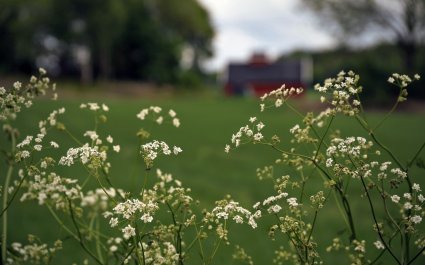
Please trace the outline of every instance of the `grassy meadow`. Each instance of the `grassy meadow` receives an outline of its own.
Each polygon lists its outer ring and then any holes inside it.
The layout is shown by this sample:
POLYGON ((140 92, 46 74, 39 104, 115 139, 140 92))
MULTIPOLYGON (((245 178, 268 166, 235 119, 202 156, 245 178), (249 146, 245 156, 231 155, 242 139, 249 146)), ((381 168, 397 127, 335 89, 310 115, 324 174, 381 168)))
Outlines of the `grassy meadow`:
MULTIPOLYGON (((199 199, 201 208, 212 208, 215 201, 229 194, 247 208, 269 196, 272 191, 272 185, 267 182, 260 182, 256 176, 256 169, 273 163, 280 155, 266 146, 244 146, 227 154, 223 151, 225 144, 229 143, 231 135, 248 122, 249 117, 256 116, 265 123, 265 135, 270 136, 276 134, 280 136, 283 146, 287 146, 288 130, 301 120, 292 112, 286 108, 260 113, 257 99, 235 98, 223 98, 183 97, 156 99, 135 98, 131 99, 104 99, 99 98, 85 99, 67 99, 56 102, 40 101, 32 108, 23 112, 19 125, 22 138, 29 134, 34 134, 39 120, 45 118, 51 110, 64 106, 67 112, 60 119, 72 133, 82 139, 83 132, 94 129, 93 118, 85 111, 79 109, 80 102, 104 102, 109 106, 108 121, 100 126, 100 134, 105 137, 109 134, 114 137, 114 144, 121 144, 121 153, 110 155, 111 169, 111 180, 116 186, 135 191, 143 184, 143 161, 137 154, 138 140, 135 133, 142 127, 152 132, 152 139, 165 140, 168 144, 182 147, 183 151, 179 156, 159 159, 155 164, 164 172, 168 172, 192 189, 193 198, 199 199), (177 129, 168 125, 158 126, 152 123, 138 120, 135 115, 142 109, 155 104, 167 110, 171 108, 176 111, 181 121, 181 127, 177 129)), ((404 162, 411 158, 424 139, 425 125, 424 115, 420 113, 396 113, 379 128, 376 135, 404 162)), ((45 208, 33 203, 21 203, 16 200, 10 211, 9 239, 22 241, 28 233, 34 233, 44 241, 52 240, 64 235, 59 226, 54 222, 45 208)), ((267 238, 267 229, 253 229, 245 225, 233 226, 230 235, 230 241, 245 248, 256 264, 272 264, 274 250, 284 238, 279 236, 274 243, 267 238)), ((319 215, 319 228, 314 236, 319 241, 320 249, 325 249, 335 236, 334 232, 344 228, 338 211, 331 202, 319 215)), ((359 230, 370 230, 369 215, 369 209, 361 195, 360 187, 354 184, 350 187, 358 197, 353 205, 356 223, 359 230)), ((85 257, 83 253, 73 251, 79 248, 69 241, 64 242, 65 250, 57 256, 52 264, 71 264, 80 261, 85 257)), ((352 120, 338 116, 336 123, 343 136, 365 135, 364 131, 352 120)), ((233 247, 222 246, 221 251, 214 264, 240 264, 230 258, 233 247)), ((62 175, 83 180, 87 177, 84 171, 75 166, 63 168, 62 175)), ((312 171, 306 189, 315 189, 322 185, 322 180, 312 171)), ((384 117, 385 112, 372 112, 368 117, 372 124, 384 117)), ((57 152, 62 155, 73 145, 72 141, 68 141, 57 152)), ((338 255, 329 255, 331 260, 324 260, 326 264, 336 264, 340 262, 338 255)), ((292 174, 292 169, 276 167, 276 174, 292 174)), ((417 182, 425 186, 424 174, 417 168, 417 182)), ((55 131, 51 136, 57 139, 68 139, 65 135, 55 131)), ((367 238, 371 250, 375 236, 367 238)), ((195 258, 187 264, 197 264, 195 258)), ((425 158, 425 152, 420 157, 425 158)))

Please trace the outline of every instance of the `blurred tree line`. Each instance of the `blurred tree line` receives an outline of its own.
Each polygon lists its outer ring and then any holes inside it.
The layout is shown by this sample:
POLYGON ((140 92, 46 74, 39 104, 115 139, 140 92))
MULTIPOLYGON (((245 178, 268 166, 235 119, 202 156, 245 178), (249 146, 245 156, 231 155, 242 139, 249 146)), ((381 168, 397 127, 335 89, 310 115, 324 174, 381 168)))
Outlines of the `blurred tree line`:
POLYGON ((3 39, 0 43, 0 73, 30 73, 37 67, 45 67, 51 74, 79 78, 84 82, 90 82, 94 79, 135 79, 161 83, 175 83, 201 74, 200 62, 212 56, 212 48, 211 44, 214 32, 208 12, 197 0, 174 1, 169 0, 11 0, 0 0, 0 35, 3 39))
MULTIPOLYGON (((401 56, 399 49, 394 43, 381 43, 370 47, 359 49, 355 49, 342 45, 338 48, 333 50, 312 52, 304 51, 297 51, 283 57, 280 59, 293 58, 300 58, 311 57, 314 63, 313 84, 322 82, 327 78, 335 76, 339 71, 343 70, 347 71, 352 70, 361 76, 360 83, 364 88, 361 96, 364 103, 376 106, 383 106, 392 103, 398 93, 398 89, 387 82, 388 77, 393 73, 407 73, 405 68, 403 56, 401 56)), ((417 47, 417 52, 414 61, 414 72, 419 73, 422 78, 418 81, 412 83, 408 89, 410 99, 425 99, 425 46, 421 45, 417 47)))
MULTIPOLYGON (((353 70, 361 75, 361 84, 368 84, 363 93, 366 103, 387 103, 391 95, 398 93, 397 89, 388 88, 386 81, 389 75, 394 72, 411 74, 418 73, 423 77, 419 82, 414 82, 409 88, 409 94, 415 98, 425 98, 425 0, 302 0, 303 5, 315 14, 325 29, 327 29, 340 40, 340 47, 332 51, 312 53, 315 65, 314 81, 318 82, 336 74, 340 69, 353 70), (375 42, 377 38, 382 43, 371 47, 362 43, 370 36, 374 36, 375 42), (356 46, 368 47, 356 50, 356 46)), ((299 52, 292 55, 296 57, 303 54, 299 52)))

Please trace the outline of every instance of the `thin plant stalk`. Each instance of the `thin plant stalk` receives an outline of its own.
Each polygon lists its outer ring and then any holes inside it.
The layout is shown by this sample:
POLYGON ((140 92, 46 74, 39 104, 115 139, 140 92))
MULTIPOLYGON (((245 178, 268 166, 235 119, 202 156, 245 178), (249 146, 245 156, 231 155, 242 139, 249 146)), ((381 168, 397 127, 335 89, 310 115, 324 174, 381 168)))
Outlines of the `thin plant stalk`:
MULTIPOLYGON (((2 247, 1 245, 2 262, 4 264, 6 264, 7 256, 7 243, 8 213, 7 209, 8 205, 8 192, 11 179, 13 172, 14 164, 13 166, 13 161, 9 161, 9 164, 6 176, 5 183, 3 187, 3 202, 2 207, 4 212, 3 213, 2 220, 3 218, 2 229, 3 233, 2 234, 2 247)), ((13 155, 15 151, 16 147, 16 139, 14 134, 13 132, 10 134, 11 138, 11 154, 13 155)))

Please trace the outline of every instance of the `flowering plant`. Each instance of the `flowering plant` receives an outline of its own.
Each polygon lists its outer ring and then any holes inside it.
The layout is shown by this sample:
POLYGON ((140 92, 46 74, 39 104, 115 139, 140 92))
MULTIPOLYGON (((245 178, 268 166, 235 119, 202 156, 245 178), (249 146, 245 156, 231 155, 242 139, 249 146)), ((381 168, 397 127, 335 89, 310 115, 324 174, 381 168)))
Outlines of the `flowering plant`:
MULTIPOLYGON (((389 260, 396 264, 413 264, 425 252, 425 237, 422 220, 425 213, 422 208, 425 199, 421 189, 421 182, 412 167, 421 164, 419 158, 425 146, 423 142, 405 163, 382 142, 377 131, 400 103, 406 100, 408 84, 421 77, 415 75, 413 79, 405 75, 393 74, 387 81, 399 88, 399 94, 393 107, 383 119, 372 125, 361 103, 359 77, 353 72, 342 72, 314 88, 321 94, 320 101, 326 106, 318 115, 311 112, 304 115, 291 104, 290 98, 303 92, 301 88, 287 88, 283 86, 261 97, 260 113, 286 107, 303 121, 288 128, 289 140, 284 141, 281 130, 269 136, 264 128, 273 126, 254 116, 232 136, 224 151, 230 153, 244 144, 264 145, 278 154, 274 163, 257 169, 258 179, 270 182, 274 193, 257 201, 252 207, 246 207, 229 196, 217 202, 211 210, 201 209, 197 200, 192 197, 190 189, 183 186, 182 182, 157 167, 159 157, 177 156, 185 149, 154 138, 146 127, 139 129, 136 134, 139 142, 137 153, 143 173, 143 185, 131 192, 113 185, 114 179, 111 173, 110 154, 122 152, 118 139, 100 129, 107 125, 109 109, 108 105, 92 102, 80 104, 80 109, 93 118, 93 127, 75 135, 60 118, 67 113, 64 107, 55 110, 38 123, 38 129, 34 134, 21 137, 14 123, 23 107, 30 108, 36 96, 51 94, 56 100, 55 85, 51 83, 44 70, 40 68, 39 77, 31 77, 29 84, 24 86, 18 81, 10 89, 0 88, 0 119, 4 134, 9 141, 0 143, 7 168, 2 189, 1 264, 51 264, 63 247, 63 241, 69 239, 77 242, 88 258, 83 263, 106 264, 212 264, 221 245, 231 245, 232 224, 246 224, 248 229, 264 229, 271 240, 278 242, 279 248, 275 251, 274 264, 319 264, 327 262, 327 256, 339 254, 352 264, 373 264, 389 260), (8 239, 8 209, 20 201, 32 201, 48 210, 50 216, 66 235, 51 243, 44 243, 35 235, 28 235, 28 243, 12 242, 8 239), (345 115, 365 131, 364 135, 348 135, 337 126, 336 120, 345 115), (65 176, 59 169, 74 167, 82 169, 84 176, 65 176), (320 215, 333 214, 337 220, 335 228, 320 222, 320 215), (318 235, 320 229, 327 229, 334 238, 327 242, 318 235), (74 144, 62 151, 66 138, 74 144), (53 131, 62 135, 55 139, 53 131), (360 200, 362 212, 358 210, 360 200)), ((158 106, 151 106, 134 115, 143 123, 150 122, 155 125, 170 125, 178 129, 181 124, 177 113, 171 109, 167 111, 158 106)), ((241 246, 237 245, 233 258, 244 263, 253 264, 253 260, 241 246)))
POLYGON ((362 88, 359 84, 359 76, 352 71, 339 73, 337 77, 325 80, 324 85, 315 85, 315 90, 322 94, 320 101, 327 107, 317 115, 312 112, 303 115, 287 100, 292 93, 300 93, 300 90, 280 88, 261 97, 260 111, 285 106, 301 118, 302 122, 289 129, 290 139, 283 143, 277 133, 272 136, 266 136, 261 131, 266 125, 258 121, 257 117, 250 117, 248 125, 242 126, 231 138, 231 144, 225 145, 225 152, 229 153, 243 144, 258 144, 268 146, 277 152, 278 156, 274 164, 257 170, 258 177, 262 180, 271 180, 275 194, 255 204, 253 208, 275 220, 273 225, 269 226, 269 237, 275 241, 281 234, 280 247, 276 252, 275 263, 282 264, 289 261, 294 264, 320 264, 326 261, 327 252, 345 252, 349 263, 354 264, 376 264, 383 259, 389 259, 394 264, 411 264, 425 253, 425 237, 422 220, 425 213, 422 208, 425 201, 419 182, 419 176, 411 172, 425 146, 425 142, 412 152, 412 156, 405 164, 400 160, 395 152, 386 147, 377 134, 378 129, 401 102, 405 101, 408 93, 406 88, 411 82, 420 78, 418 74, 411 78, 407 75, 393 74, 387 81, 399 88, 399 94, 393 107, 383 119, 374 125, 369 121, 360 99, 362 88), (328 209, 338 209, 339 213, 335 218, 341 218, 347 228, 328 232, 334 234, 335 238, 325 247, 319 245, 315 235, 319 229, 330 229, 320 225, 318 219, 328 209), (366 134, 361 136, 342 136, 343 132, 334 123, 340 116, 347 116, 362 127, 366 134), (358 199, 362 201, 362 208, 367 207, 367 216, 360 216, 352 206, 358 199), (280 176, 275 173, 280 169, 287 170, 292 167, 294 174, 280 176), (369 226, 366 230, 358 225, 360 219, 369 226), (367 241, 371 234, 375 235, 373 241, 367 241))
MULTIPOLYGON (((190 189, 183 186, 182 182, 163 172, 156 165, 159 156, 177 156, 183 151, 181 147, 170 145, 161 140, 151 140, 151 133, 144 128, 140 128, 136 135, 139 140, 138 152, 144 172, 144 184, 135 191, 130 192, 114 186, 109 157, 111 153, 119 153, 122 147, 113 136, 101 133, 100 127, 107 125, 108 105, 92 102, 80 104, 80 109, 93 117, 94 126, 80 135, 75 135, 61 120, 61 116, 66 114, 65 108, 60 108, 50 113, 47 118, 39 121, 37 132, 20 140, 18 129, 13 127, 13 122, 18 116, 22 106, 31 107, 36 96, 47 94, 55 90, 44 70, 40 68, 39 77, 31 77, 29 84, 24 88, 20 82, 15 83, 11 89, 0 88, 0 118, 5 133, 10 141, 10 150, 4 153, 8 163, 3 190, 1 259, 2 264, 52 263, 56 254, 61 250, 65 239, 75 240, 88 257, 83 263, 108 264, 182 264, 190 259, 205 264, 211 264, 221 243, 226 240, 225 230, 227 215, 249 218, 251 223, 256 224, 250 212, 232 202, 219 204, 212 212, 200 209, 197 201, 192 198, 190 189), (19 242, 8 242, 8 211, 11 205, 18 201, 33 201, 39 205, 47 208, 51 216, 66 234, 50 245, 44 243, 35 235, 29 235, 27 244, 19 242), (65 177, 58 172, 65 167, 79 167, 86 173, 84 178, 73 176, 65 177), (66 152, 58 155, 58 151, 67 137, 74 143, 66 152), (54 139, 53 131, 61 133, 61 137, 54 139), (191 255, 197 251, 201 255, 191 255)), ((157 125, 169 124, 176 128, 180 127, 180 120, 175 111, 171 109, 166 112, 159 106, 151 106, 141 110, 135 117, 144 122, 152 122, 157 125)), ((58 97, 53 93, 54 100, 58 97)), ((8 147, 2 143, 2 148, 8 147)))

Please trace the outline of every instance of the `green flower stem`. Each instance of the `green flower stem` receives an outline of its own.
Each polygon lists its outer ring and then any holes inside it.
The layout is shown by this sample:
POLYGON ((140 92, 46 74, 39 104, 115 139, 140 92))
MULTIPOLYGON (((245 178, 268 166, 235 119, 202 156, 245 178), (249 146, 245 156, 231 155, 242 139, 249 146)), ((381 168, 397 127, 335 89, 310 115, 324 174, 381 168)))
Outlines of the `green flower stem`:
POLYGON ((3 209, 0 214, 0 217, 5 213, 12 203, 21 187, 27 175, 24 175, 24 176, 20 181, 18 185, 14 191, 10 199, 7 203, 7 206, 4 208, 3 209))
POLYGON ((360 114, 362 114, 363 121, 364 119, 366 122, 366 118, 364 108, 362 103, 362 99, 361 101, 360 97, 358 92, 356 95, 355 93, 356 98, 360 103, 359 107, 360 109, 360 114))
MULTIPOLYGON (((133 246, 130 250, 122 260, 120 264, 121 265, 123 265, 124 264, 126 259, 131 255, 136 247, 136 246, 137 245, 133 246)), ((143 245, 142 248, 143 250, 143 245)))
MULTIPOLYGON (((191 250, 197 242, 201 243, 199 241, 199 238, 201 234, 200 230, 199 232, 196 224, 196 222, 194 222, 194 226, 196 231, 196 235, 194 239, 187 245, 186 250, 187 251, 191 250)), ((200 249, 202 249, 202 245, 200 244, 200 249)), ((203 249, 200 254, 203 255, 203 249)), ((204 256, 200 257, 203 258, 203 257, 204 256)))
POLYGON ((136 257, 137 257, 138 264, 142 264, 145 265, 145 260, 143 244, 142 240, 140 239, 138 235, 139 235, 139 231, 137 225, 138 224, 135 224, 136 236, 132 238, 136 247, 135 249, 136 253, 136 257), (140 256, 140 254, 138 250, 137 251, 137 247, 139 243, 140 243, 142 250, 142 255, 144 256, 140 256))
POLYGON ((303 203, 304 195, 305 188, 307 180, 304 175, 303 172, 303 171, 300 172, 301 178, 301 190, 299 200, 300 203, 303 203))
MULTIPOLYGON (((386 204, 386 199, 384 195, 384 183, 382 179, 381 181, 381 190, 380 192, 384 207, 384 209, 388 217, 392 224, 396 227, 398 232, 401 234, 401 229, 397 222, 394 219, 388 209, 387 202, 386 204)), ((379 187, 378 184, 377 187, 379 187)))
POLYGON ((359 123, 367 132, 370 135, 374 142, 384 150, 403 171, 406 171, 402 164, 399 160, 393 153, 389 148, 382 144, 377 138, 373 130, 371 130, 368 124, 363 120, 362 120, 360 116, 356 115, 356 118, 359 123))
MULTIPOLYGON (((212 264, 212 262, 219 248, 222 241, 222 238, 220 238, 216 241, 215 246, 215 247, 213 251, 211 256, 209 257, 208 262, 210 264, 212 264)), ((227 229, 227 222, 225 219, 224 225, 224 229, 227 229)))
MULTIPOLYGON (((7 222, 8 216, 7 212, 8 202, 8 192, 11 179, 13 171, 13 161, 9 161, 9 164, 6 176, 5 183, 3 187, 3 202, 2 206, 3 210, 2 215, 3 213, 2 220, 3 218, 2 229, 3 233, 2 234, 2 247, 1 245, 2 262, 4 264, 6 264, 7 256, 7 230, 8 226, 7 222)), ((13 132, 10 134, 11 138, 11 152, 12 156, 15 152, 16 146, 16 139, 14 134, 13 132)))
POLYGON ((375 134, 372 131, 369 133, 372 138, 376 144, 377 144, 383 149, 387 152, 400 168, 404 171, 406 171, 402 164, 399 160, 393 153, 389 148, 382 144, 377 138, 375 134))
MULTIPOLYGON (((348 219, 348 221, 349 227, 351 232, 350 241, 352 241, 357 238, 356 233, 353 217, 350 205, 348 200, 344 192, 341 187, 336 184, 333 186, 338 193, 339 196, 344 208, 344 210, 348 219)), ((289 155, 303 158, 312 162, 316 168, 320 170, 326 177, 329 180, 333 180, 329 174, 317 163, 317 161, 310 157, 300 154, 288 152, 280 149, 271 143, 262 143, 270 146, 274 149, 279 152, 289 155)))
POLYGON ((311 239, 312 234, 315 227, 316 222, 318 214, 318 209, 316 209, 313 220, 311 230, 310 228, 310 232, 307 240, 306 245, 308 245, 311 239))
POLYGON ((328 132, 333 122, 334 118, 334 116, 332 116, 330 121, 329 122, 325 132, 321 138, 320 136, 320 141, 316 151, 315 155, 313 159, 314 161, 316 160, 319 153, 321 147, 324 141, 324 139, 328 132))
POLYGON ((410 161, 410 162, 407 163, 407 169, 408 169, 412 166, 414 162, 420 154, 425 147, 425 141, 418 150, 410 161))
POLYGON ((294 107, 290 104, 289 103, 288 101, 285 101, 285 105, 295 113, 302 118, 304 118, 304 115, 301 113, 294 107))
POLYGON ((382 256, 386 251, 386 249, 382 250, 374 260, 370 262, 370 265, 372 265, 376 263, 378 261, 379 261, 382 256))
MULTIPOLYGON (((302 255, 299 251, 299 247, 298 249, 296 241, 294 241, 294 238, 290 235, 291 234, 287 232, 283 233, 288 237, 288 239, 292 244, 295 247, 296 253, 301 264, 304 264, 303 256, 302 255)), ((282 223, 278 215, 276 214, 273 215, 276 217, 278 223, 281 224, 283 224, 282 223)))
MULTIPOLYGON (((142 241, 143 237, 142 237, 139 239, 142 250, 142 254, 143 264, 145 265, 146 261, 145 253, 143 243, 142 241)), ((137 223, 136 225, 136 232, 137 230, 137 223)), ((137 252, 137 247, 136 250, 137 252)))
POLYGON ((99 218, 96 218, 96 227, 95 231, 98 232, 95 236, 96 240, 96 249, 97 255, 102 263, 104 263, 104 261, 101 249, 101 242, 99 236, 100 227, 99 222, 99 218))
POLYGON ((402 93, 402 88, 400 88, 399 94, 396 101, 389 112, 385 115, 383 119, 374 127, 372 131, 376 131, 385 121, 396 109, 400 102, 400 100, 399 99, 402 93))
POLYGON ((425 246, 423 247, 422 247, 418 253, 409 261, 408 261, 406 265, 410 265, 411 264, 421 255, 422 255, 425 250, 425 246))
POLYGON ((61 227, 63 229, 73 238, 78 241, 80 241, 79 240, 78 236, 67 227, 57 215, 54 211, 49 204, 46 204, 46 206, 49 211, 54 218, 55 220, 61 227))
POLYGON ((378 234, 379 237, 381 241, 384 245, 386 249, 397 263, 397 264, 401 265, 402 264, 398 258, 395 255, 388 244, 386 242, 383 237, 383 235, 378 223, 377 219, 371 198, 367 187, 363 177, 361 175, 360 177, 361 181, 365 192, 367 196, 368 201, 371 211, 372 215, 378 234))
MULTIPOLYGON (((183 265, 182 248, 182 244, 181 232, 182 226, 180 223, 178 230, 176 234, 175 245, 176 251, 178 252, 179 256, 179 260, 178 264, 181 265, 183 265)), ((170 211, 172 216, 172 220, 175 227, 176 226, 178 225, 175 217, 175 214, 170 204, 169 204, 167 200, 165 203, 170 211)))
POLYGON ((203 262, 203 264, 207 264, 205 262, 205 256, 203 247, 200 236, 202 231, 203 230, 199 230, 197 225, 195 221, 194 226, 197 234, 196 238, 198 242, 199 245, 201 258, 203 262))
POLYGON ((71 219, 73 223, 78 235, 77 240, 80 244, 84 251, 96 261, 99 265, 103 265, 104 264, 102 260, 99 258, 93 253, 91 251, 88 247, 84 244, 83 237, 79 228, 77 221, 76 221, 73 209, 72 203, 68 198, 68 202, 70 213, 71 219))
MULTIPOLYGON (((292 111, 297 114, 297 115, 303 119, 305 118, 305 115, 304 115, 294 107, 287 101, 285 101, 285 105, 292 111)), ((317 131, 312 124, 308 124, 308 127, 311 128, 314 134, 317 138, 320 138, 318 133, 317 131)), ((318 144, 314 143, 313 144, 317 150, 320 149, 317 145, 318 144)))
POLYGON ((106 189, 102 183, 101 183, 99 174, 97 170, 96 171, 95 173, 92 173, 92 171, 84 165, 83 165, 86 170, 90 176, 94 177, 103 191, 107 196, 110 199, 116 204, 117 204, 117 201, 112 197, 110 195, 106 190, 106 189))
POLYGON ((101 182, 99 178, 99 174, 97 174, 93 177, 95 177, 98 183, 103 191, 108 197, 110 199, 115 203, 113 204, 118 204, 116 200, 112 197, 109 194, 106 190, 106 189, 101 182))
POLYGON ((65 129, 64 130, 68 135, 68 137, 69 135, 71 139, 75 141, 78 145, 83 146, 82 142, 79 141, 69 130, 65 129))
MULTIPOLYGON (((356 233, 353 217, 350 205, 348 199, 345 194, 341 187, 337 184, 333 185, 339 196, 345 211, 346 215, 347 219, 348 217, 349 227, 351 232, 350 241, 352 241, 356 239, 357 238, 356 233)), ((317 162, 313 160, 314 165, 324 174, 326 175, 328 179, 332 180, 332 179, 328 174, 317 162)))

